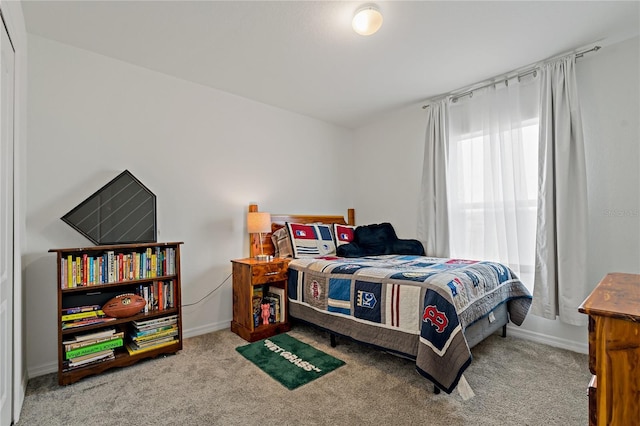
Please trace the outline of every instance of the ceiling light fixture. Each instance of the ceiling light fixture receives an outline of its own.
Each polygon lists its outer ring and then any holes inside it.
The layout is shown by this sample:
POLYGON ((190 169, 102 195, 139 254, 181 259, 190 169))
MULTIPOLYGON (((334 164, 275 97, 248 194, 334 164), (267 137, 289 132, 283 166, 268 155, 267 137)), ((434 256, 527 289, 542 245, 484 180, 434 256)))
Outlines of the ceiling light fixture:
POLYGON ((371 35, 378 31, 382 24, 383 20, 382 14, 380 12, 374 5, 367 5, 357 11, 352 21, 353 30, 358 34, 366 36, 371 35))

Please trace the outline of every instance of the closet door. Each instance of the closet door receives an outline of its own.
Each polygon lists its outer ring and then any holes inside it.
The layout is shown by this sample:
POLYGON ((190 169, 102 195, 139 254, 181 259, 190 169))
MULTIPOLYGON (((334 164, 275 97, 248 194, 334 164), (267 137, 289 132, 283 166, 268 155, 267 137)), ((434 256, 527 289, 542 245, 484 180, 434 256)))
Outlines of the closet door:
POLYGON ((0 426, 7 426, 11 424, 12 418, 12 387, 13 325, 13 193, 14 130, 13 126, 14 116, 14 59, 15 53, 5 26, 2 19, 0 33, 0 181, 0 426))

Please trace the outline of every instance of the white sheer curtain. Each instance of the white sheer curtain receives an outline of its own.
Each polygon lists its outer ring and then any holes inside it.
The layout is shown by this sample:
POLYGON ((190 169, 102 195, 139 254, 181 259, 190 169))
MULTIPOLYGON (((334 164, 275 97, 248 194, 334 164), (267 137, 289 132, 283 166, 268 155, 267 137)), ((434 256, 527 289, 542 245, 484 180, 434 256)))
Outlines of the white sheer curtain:
POLYGON ((567 324, 586 325, 585 315, 579 313, 578 308, 587 295, 586 262, 587 232, 587 205, 586 172, 582 126, 575 73, 575 54, 544 66, 541 71, 540 155, 537 234, 536 243, 535 282, 532 313, 550 319, 558 318, 567 324))
POLYGON ((497 261, 508 265, 531 290, 533 286, 533 274, 535 239, 537 184, 539 91, 539 80, 534 73, 520 78, 514 78, 473 92, 472 96, 467 96, 449 104, 449 129, 447 191, 449 206, 449 223, 451 256, 460 258, 497 261))
POLYGON ((446 170, 447 166, 447 111, 446 100, 441 101, 431 104, 428 108, 423 171, 421 187, 421 198, 419 202, 417 238, 424 244, 426 255, 436 257, 449 257, 449 228, 448 224, 446 170))

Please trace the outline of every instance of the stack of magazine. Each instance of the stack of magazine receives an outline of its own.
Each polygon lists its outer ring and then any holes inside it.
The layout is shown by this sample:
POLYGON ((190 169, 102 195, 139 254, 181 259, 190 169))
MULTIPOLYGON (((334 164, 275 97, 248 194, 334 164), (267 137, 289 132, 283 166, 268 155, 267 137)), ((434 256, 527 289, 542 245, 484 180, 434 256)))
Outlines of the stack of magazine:
POLYGON ((130 341, 127 344, 127 350, 131 355, 174 344, 178 342, 176 338, 178 334, 177 315, 163 317, 140 321, 133 321, 129 334, 130 341))
POLYGON ((115 318, 107 317, 101 309, 100 305, 88 305, 84 306, 80 306, 67 308, 63 308, 61 318, 63 330, 68 329, 75 328, 102 323, 115 320, 115 318))
POLYGON ((65 359, 63 362, 63 371, 67 371, 114 359, 114 349, 123 346, 123 342, 124 332, 116 332, 115 328, 110 328, 92 333, 76 335, 63 342, 65 355, 65 359))

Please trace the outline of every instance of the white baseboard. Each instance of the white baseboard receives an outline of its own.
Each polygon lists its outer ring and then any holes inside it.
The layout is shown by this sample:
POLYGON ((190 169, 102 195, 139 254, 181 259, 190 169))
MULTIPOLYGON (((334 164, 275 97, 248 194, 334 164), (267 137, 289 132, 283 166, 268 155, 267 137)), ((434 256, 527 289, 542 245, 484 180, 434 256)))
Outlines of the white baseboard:
POLYGON ((230 328, 231 319, 225 321, 208 324, 185 330, 183 330, 183 339, 197 336, 217 331, 225 329, 230 328))
POLYGON ((57 361, 47 363, 36 366, 31 366, 27 368, 27 375, 29 379, 41 376, 48 374, 57 372, 58 365, 57 361))
POLYGON ((568 350, 579 353, 588 354, 588 344, 559 338, 557 337, 539 333, 513 326, 509 325, 507 327, 507 334, 516 337, 559 348, 568 350))

